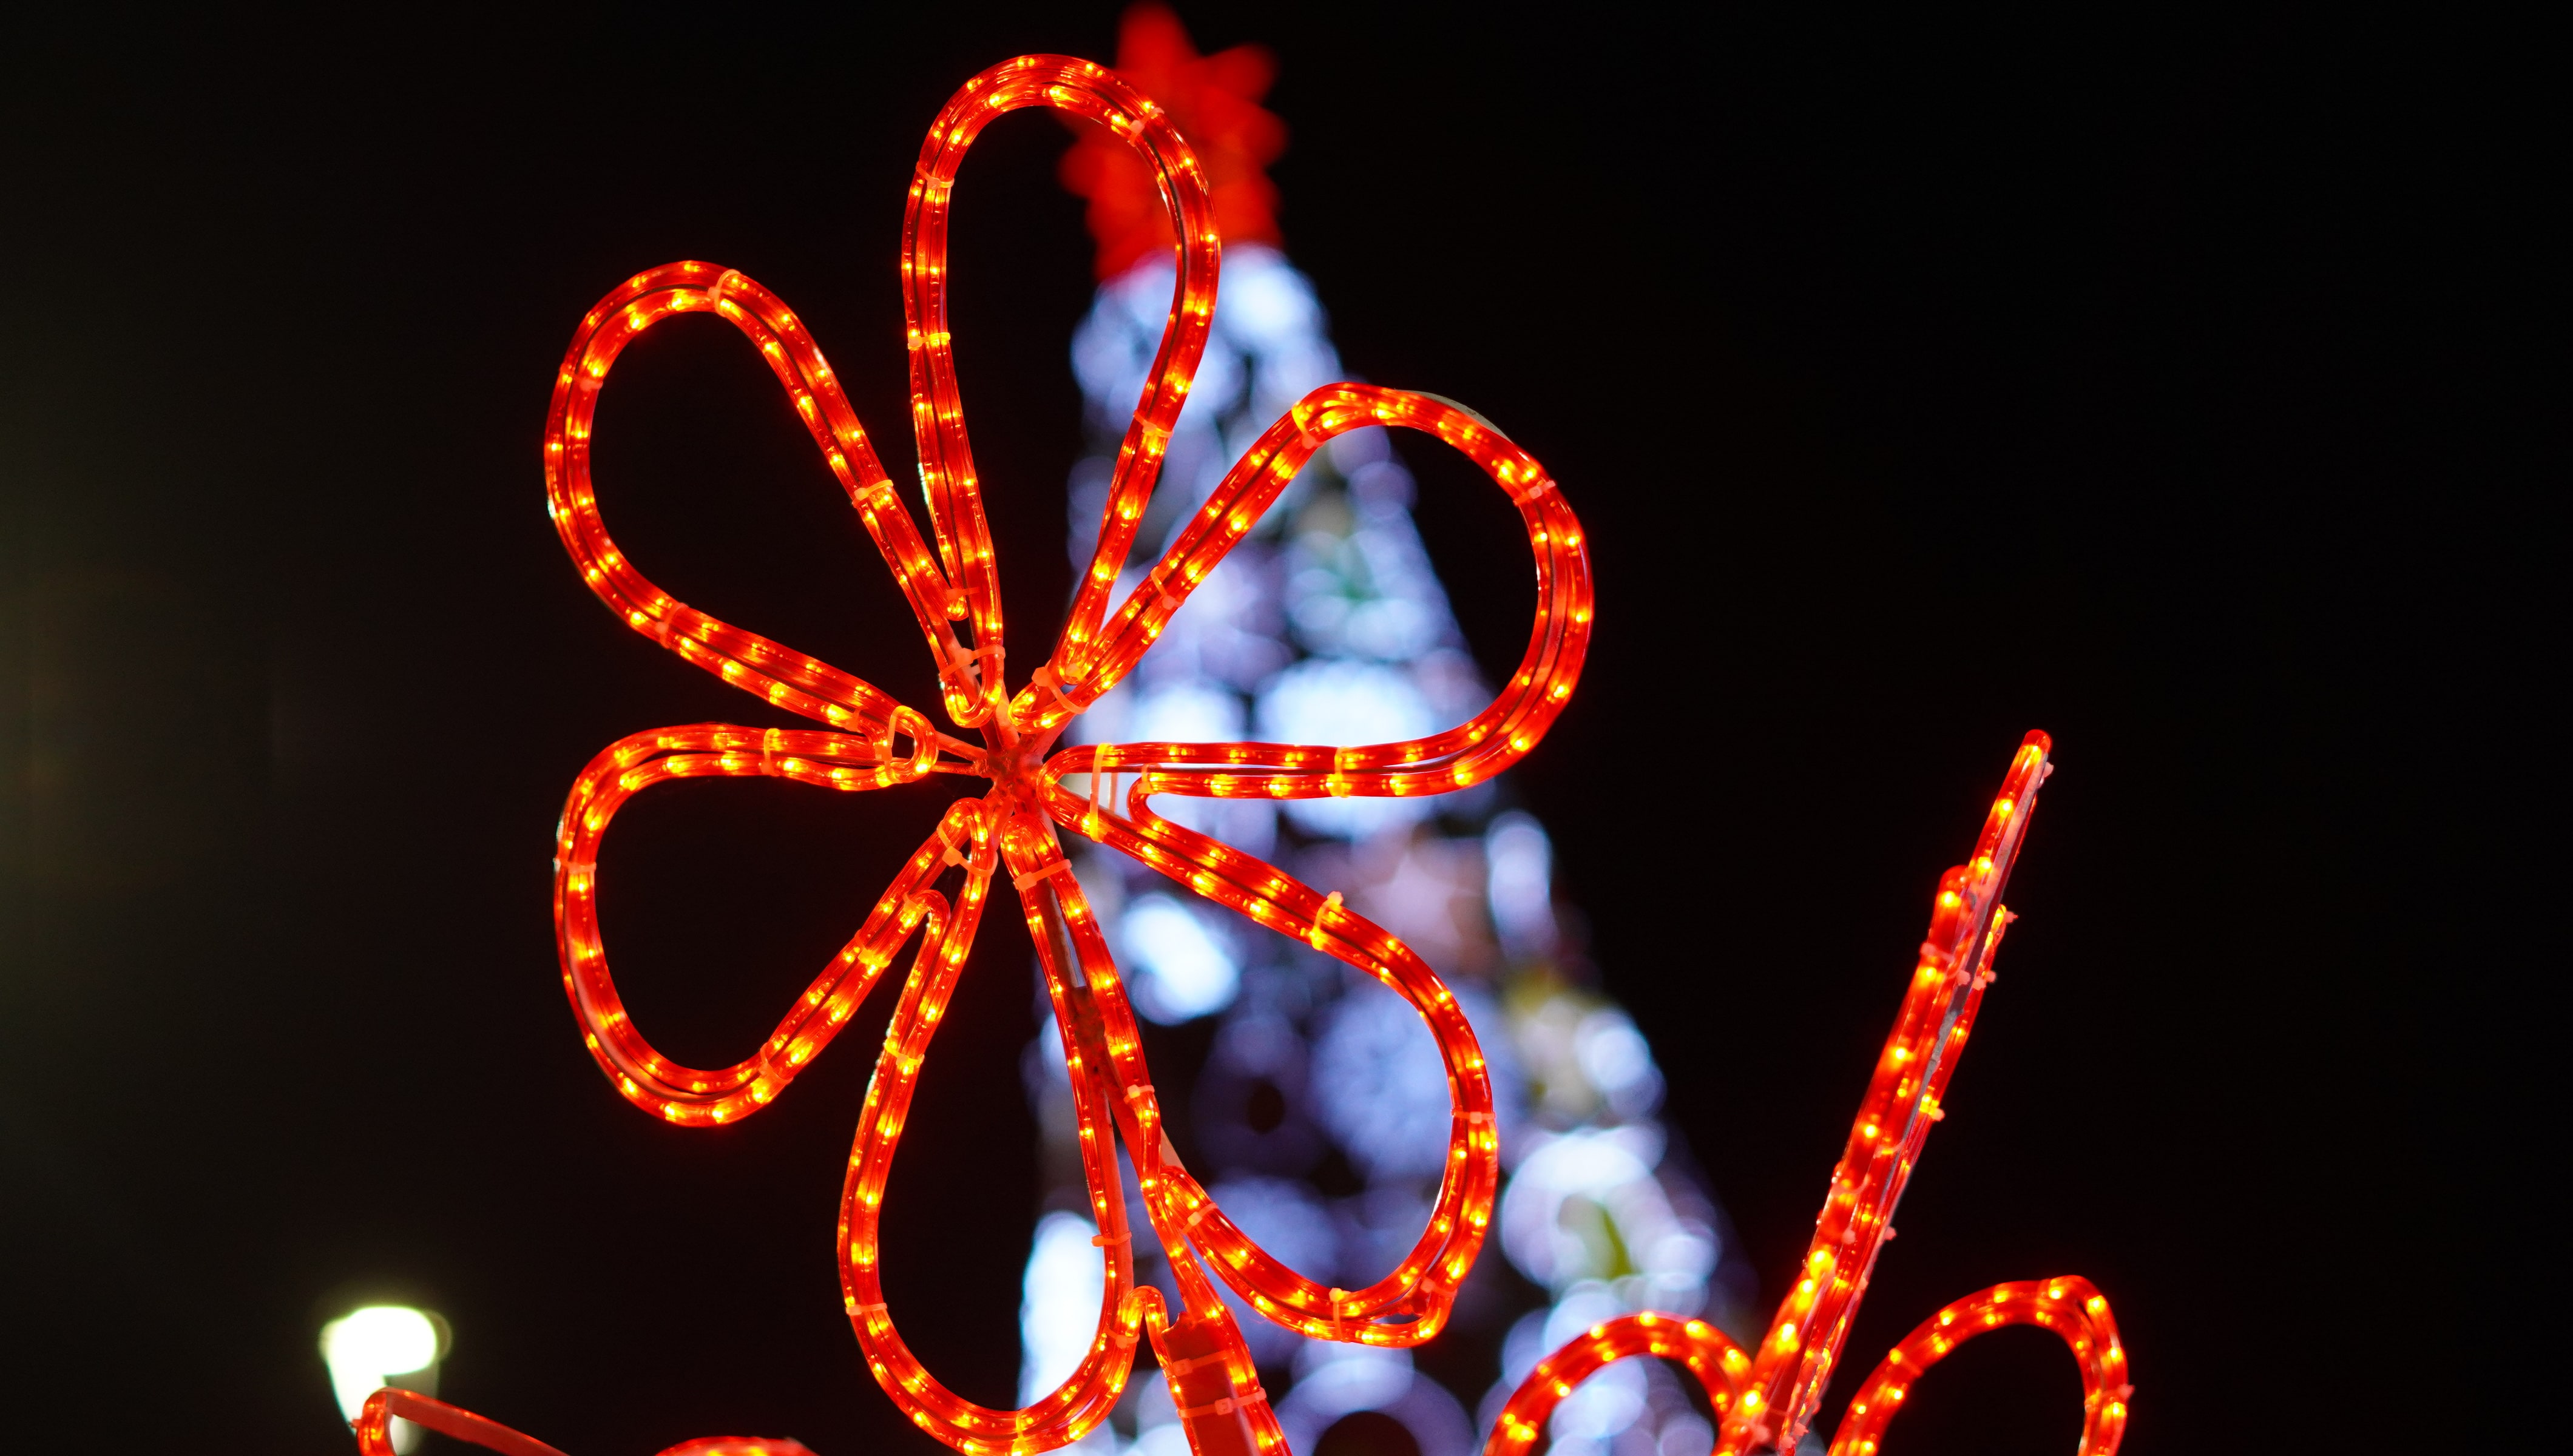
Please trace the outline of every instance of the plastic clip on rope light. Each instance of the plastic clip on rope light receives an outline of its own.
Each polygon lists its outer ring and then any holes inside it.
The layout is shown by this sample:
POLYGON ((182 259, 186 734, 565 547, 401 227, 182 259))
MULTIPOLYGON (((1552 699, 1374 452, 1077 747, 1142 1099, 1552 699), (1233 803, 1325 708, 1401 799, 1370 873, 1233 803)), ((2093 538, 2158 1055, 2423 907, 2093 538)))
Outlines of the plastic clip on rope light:
MULTIPOLYGON (((574 781, 558 836, 554 903, 564 984, 589 1049, 623 1096, 679 1126, 719 1125, 759 1111, 826 1047, 906 946, 917 940, 860 1119, 840 1207, 838 1254, 846 1310, 875 1379, 921 1429, 971 1456, 1051 1450, 1080 1438, 1105 1419, 1150 1340, 1196 1456, 1265 1456, 1286 1446, 1218 1280, 1265 1317, 1316 1339, 1406 1347, 1436 1336, 1491 1221, 1499 1165, 1491 1087, 1472 1029, 1440 978, 1396 937, 1264 861, 1156 815, 1153 796, 1300 798, 1437 795, 1487 780, 1533 749, 1573 692, 1591 628, 1592 588, 1580 523, 1537 461, 1471 412, 1433 396, 1347 382, 1316 388, 1263 433, 1122 604, 1110 604, 1214 317, 1220 245, 1201 165, 1157 105, 1111 71, 1077 59, 1031 55, 971 79, 932 126, 909 195, 902 263, 915 433, 935 549, 923 539, 812 338, 778 298, 736 271, 688 261, 638 274, 584 317, 558 374, 543 447, 552 516, 583 579, 627 624, 702 668, 820 726, 794 730, 703 723, 637 733, 604 749, 574 781), (1519 511, 1534 557, 1538 601, 1525 656, 1493 702, 1463 725, 1422 739, 1362 746, 1150 742, 1051 748, 1072 721, 1129 673, 1196 587, 1328 439, 1374 424, 1430 434, 1478 464, 1519 511), (1416 1245, 1384 1279, 1352 1292, 1308 1281, 1244 1234, 1175 1155, 1118 972, 1058 837, 1064 829, 1117 850, 1209 899, 1367 973, 1408 1002, 1434 1035, 1451 1095, 1450 1143, 1438 1196, 1416 1245), (1115 466, 1095 555, 1053 651, 1015 694, 1006 686, 1002 603, 949 344, 946 237, 953 179, 979 132, 1002 113, 1038 105, 1098 121, 1153 167, 1180 241, 1171 320, 1115 466), (951 1392, 909 1352, 879 1285, 879 1212, 917 1079, 998 875, 1010 879, 1038 950, 1069 1067, 1106 1285, 1087 1356, 1058 1387, 1020 1411, 984 1408, 951 1392), (620 350, 660 320, 701 311, 739 328, 782 383, 893 572, 938 665, 947 718, 983 738, 970 744, 851 674, 678 602, 646 579, 607 536, 588 471, 598 390, 620 350), (598 935, 596 865, 601 838, 626 799, 672 778, 767 776, 853 793, 917 782, 935 772, 984 777, 990 789, 950 805, 861 926, 752 1056, 719 1071, 685 1068, 661 1056, 623 1013, 598 935), (1121 1141, 1177 1281, 1177 1307, 1136 1281, 1116 1146, 1121 1141)), ((1544 1360, 1508 1403, 1487 1451, 1512 1456, 1534 1443, 1551 1408, 1608 1359, 1654 1353, 1686 1363, 1722 1413, 1719 1451, 1792 1448, 1822 1391, 1982 994, 2007 915, 1998 901, 2047 767, 2044 735, 2029 736, 1970 864, 1943 880, 1929 940, 1835 1180, 1803 1278, 1758 1351, 1742 1351, 1702 1322, 1642 1313, 1601 1325, 1544 1360)), ((1834 1451, 1868 1452, 1908 1382, 1966 1336, 2005 1322, 2039 1323, 2063 1333, 2082 1360, 2091 1411, 2083 1451, 2113 1451, 2124 1419, 2123 1359, 2105 1301, 2078 1279, 1986 1290, 1924 1325, 1867 1383, 1834 1451)), ((434 1399, 392 1387, 372 1395, 355 1425, 365 1456, 390 1456, 389 1421, 402 1417, 496 1451, 543 1456, 554 1448, 434 1399)), ((801 1452, 791 1441, 720 1437, 682 1443, 669 1456, 801 1452)))

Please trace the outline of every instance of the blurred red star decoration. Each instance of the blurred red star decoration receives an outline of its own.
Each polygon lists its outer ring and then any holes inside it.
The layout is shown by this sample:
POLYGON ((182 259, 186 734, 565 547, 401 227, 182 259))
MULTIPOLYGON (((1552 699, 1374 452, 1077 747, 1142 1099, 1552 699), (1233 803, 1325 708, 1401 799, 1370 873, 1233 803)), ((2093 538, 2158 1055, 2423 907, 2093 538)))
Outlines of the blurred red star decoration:
MULTIPOLYGON (((1228 246, 1282 243, 1276 219, 1279 195, 1265 168, 1285 151, 1287 134, 1284 121, 1260 105, 1278 75, 1276 56, 1264 46, 1245 44, 1203 57, 1175 12, 1157 2, 1131 6, 1122 19, 1115 71, 1161 105, 1194 150, 1208 177, 1218 230, 1228 246)), ((1067 116, 1079 139, 1061 161, 1060 178, 1068 190, 1088 201, 1087 221, 1097 243, 1096 274, 1102 280, 1118 276, 1144 258, 1171 257, 1177 243, 1151 167, 1136 151, 1095 122, 1067 116)))

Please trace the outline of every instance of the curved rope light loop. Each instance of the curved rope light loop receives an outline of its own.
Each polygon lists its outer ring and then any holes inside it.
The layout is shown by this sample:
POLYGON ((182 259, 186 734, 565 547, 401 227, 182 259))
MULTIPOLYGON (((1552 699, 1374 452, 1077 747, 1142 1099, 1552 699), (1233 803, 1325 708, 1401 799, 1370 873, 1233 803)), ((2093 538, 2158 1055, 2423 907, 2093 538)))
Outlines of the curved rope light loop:
POLYGON ((2108 1300, 2086 1278, 2067 1277, 1997 1284, 1949 1305, 1911 1331, 1871 1373, 1853 1398, 1829 1448, 1829 1456, 1876 1456, 1886 1426, 1898 1412, 1912 1382, 1967 1340, 2009 1325, 2034 1325, 2059 1334, 2075 1357, 2083 1379, 2085 1422, 2077 1456, 2104 1456, 2116 1450, 2123 1436, 2133 1386, 2127 1380, 2127 1359, 2108 1300))
POLYGON ((1588 1377, 1615 1360, 1631 1356, 1654 1356, 1680 1363, 1700 1383, 1719 1419, 1732 1408, 1752 1362, 1736 1343, 1704 1321, 1644 1311, 1603 1322, 1538 1361, 1509 1398, 1486 1447, 1486 1456, 1523 1456, 1544 1433, 1548 1416, 1588 1377))

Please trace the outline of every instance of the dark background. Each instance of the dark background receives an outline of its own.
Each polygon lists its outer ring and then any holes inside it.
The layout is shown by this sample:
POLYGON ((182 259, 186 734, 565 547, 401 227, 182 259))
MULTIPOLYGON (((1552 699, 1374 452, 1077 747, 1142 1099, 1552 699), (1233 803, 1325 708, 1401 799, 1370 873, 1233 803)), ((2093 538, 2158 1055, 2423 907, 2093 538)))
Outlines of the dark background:
MULTIPOLYGON (((2497 1295, 2535 1277, 2526 1258, 2462 1274, 2528 1217, 2486 1183, 2509 1147, 2493 1109, 2536 1089, 2535 976, 2509 925, 2552 885, 2511 844, 2551 777, 2526 683, 2561 671, 2525 634, 2552 605, 2531 462, 2507 442, 2537 397, 2491 346, 2529 337, 2511 144, 2539 110, 2505 75, 2526 41, 2273 17, 1881 20, 1793 7, 1729 8, 1682 22, 1623 11, 1183 7, 1204 50, 1255 39, 1280 52, 1285 229, 1356 373, 1472 401, 1550 465, 1594 533, 1601 628, 1579 698, 1515 782, 1552 828, 1605 981, 1653 1037, 1677 1118, 1773 1297, 1803 1242, 1927 910, 2025 728, 2052 730, 2061 762, 2011 899, 2024 915, 1850 1350, 1861 1368, 1920 1316, 1990 1281, 2079 1271, 2112 1295, 2136 1362, 2135 1451, 2403 1444, 2494 1427, 2521 1398, 2497 1295)), ((441 1393, 578 1453, 640 1452, 709 1431, 793 1433, 827 1454, 927 1447, 867 1379, 839 1310, 829 1251, 838 1174, 884 1002, 768 1115, 712 1135, 653 1125, 603 1086, 563 1014, 548 930, 549 832, 573 771, 618 734, 692 718, 783 721, 613 624, 581 587, 543 518, 536 446, 552 370, 579 313, 633 270, 688 256, 741 268, 788 299, 831 353, 898 479, 908 474, 895 266, 903 191, 922 129, 964 77, 1022 50, 1113 57, 1115 8, 974 6, 929 15, 560 8, 544 20, 433 14, 167 28, 97 12, 16 32, 4 67, 0 715, 0 1116, 12 1434, 280 1454, 346 1450, 313 1338, 359 1295, 428 1301, 459 1331, 441 1393)), ((683 320, 629 354, 606 397, 599 472, 622 543, 674 592, 927 702, 927 664, 878 564, 761 368, 716 325, 683 320)), ((621 821, 609 934, 638 1017, 679 1057, 737 1057, 861 914, 940 794, 858 801, 738 784, 641 806, 621 821)), ((1079 206, 1051 180, 1064 130, 1030 115, 989 133, 960 189, 956 337, 1023 655, 1049 636, 1064 589, 1062 479, 1082 437, 1065 348, 1092 284, 1079 206)), ((891 1300, 916 1348, 963 1394, 1007 1404, 1035 1164, 1016 1058, 1031 1029, 1024 934, 994 914, 927 1079, 889 1210, 891 1300)), ((1976 1344, 1924 1385, 1897 1429, 1908 1450, 2065 1450, 2080 1420, 2071 1362, 2033 1333, 1976 1344)), ((1513 659, 1527 594, 1507 514, 1420 450, 1424 527, 1485 663, 1513 659)))

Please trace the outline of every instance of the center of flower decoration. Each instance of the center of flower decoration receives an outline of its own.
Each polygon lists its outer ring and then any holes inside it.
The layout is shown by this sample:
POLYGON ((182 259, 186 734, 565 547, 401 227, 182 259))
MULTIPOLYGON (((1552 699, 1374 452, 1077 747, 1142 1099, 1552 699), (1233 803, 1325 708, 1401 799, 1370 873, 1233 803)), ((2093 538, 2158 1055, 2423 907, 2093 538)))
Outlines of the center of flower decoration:
MULTIPOLYGON (((995 742, 985 755, 985 773, 994 783, 994 793, 1042 815, 1042 795, 1040 789, 1046 775, 1048 754, 1072 719, 1067 717, 1062 722, 1038 728, 1010 743, 995 742)), ((1002 736, 990 728, 986 729, 987 741, 1002 736)))

